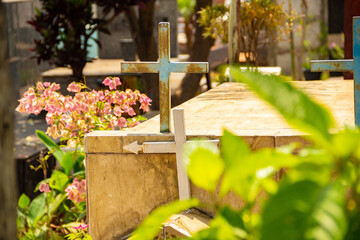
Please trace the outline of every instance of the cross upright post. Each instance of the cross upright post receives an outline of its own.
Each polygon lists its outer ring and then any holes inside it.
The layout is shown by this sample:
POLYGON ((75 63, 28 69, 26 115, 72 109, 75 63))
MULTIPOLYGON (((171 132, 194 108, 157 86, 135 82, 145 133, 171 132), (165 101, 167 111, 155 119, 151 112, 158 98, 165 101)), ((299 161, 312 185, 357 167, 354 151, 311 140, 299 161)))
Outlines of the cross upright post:
POLYGON ((170 116, 171 104, 170 73, 173 72, 198 73, 205 73, 209 71, 208 62, 171 62, 170 57, 170 39, 169 22, 160 22, 158 27, 159 43, 159 58, 157 62, 125 62, 121 63, 121 72, 132 73, 159 73, 160 109, 160 132, 170 132, 170 116))
POLYGON ((353 17, 353 59, 339 60, 321 60, 311 61, 311 71, 317 72, 322 71, 353 71, 354 75, 354 99, 355 121, 356 126, 360 126, 360 17, 353 17))

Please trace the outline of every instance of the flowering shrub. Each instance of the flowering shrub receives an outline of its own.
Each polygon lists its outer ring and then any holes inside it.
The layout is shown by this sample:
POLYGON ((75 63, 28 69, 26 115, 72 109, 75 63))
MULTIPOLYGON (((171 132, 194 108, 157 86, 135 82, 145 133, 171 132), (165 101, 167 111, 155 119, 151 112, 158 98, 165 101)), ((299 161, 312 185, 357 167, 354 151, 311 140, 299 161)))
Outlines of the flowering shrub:
POLYGON ((37 130, 36 133, 40 139, 49 150, 49 154, 39 160, 40 166, 44 171, 45 179, 39 183, 36 189, 42 193, 31 201, 25 194, 21 195, 18 204, 18 217, 17 222, 19 239, 65 239, 92 239, 87 233, 86 216, 86 187, 84 157, 82 145, 85 134, 95 130, 112 130, 139 125, 139 120, 133 108, 137 106, 145 112, 149 110, 151 100, 145 95, 136 90, 116 91, 117 86, 121 85, 120 79, 116 77, 112 78, 108 77, 102 83, 110 89, 102 91, 90 90, 82 83, 71 83, 67 89, 74 96, 65 96, 59 93, 60 86, 55 83, 37 83, 35 87, 30 88, 19 101, 20 103, 16 110, 22 112, 38 114, 42 111, 46 111, 46 121, 49 126, 46 133, 37 130), (46 162, 51 153, 58 162, 58 167, 53 171, 49 179, 46 175, 46 162), (60 137, 73 151, 66 152, 49 137, 56 139, 60 137))
POLYGON ((57 92, 60 88, 59 84, 46 82, 44 83, 39 82, 35 87, 29 89, 19 101, 20 103, 16 110, 20 112, 24 112, 38 114, 43 110, 47 111, 46 118, 47 124, 51 125, 47 130, 47 134, 55 139, 60 137, 67 141, 68 146, 73 148, 79 144, 82 144, 84 135, 94 130, 113 130, 116 128, 132 127, 140 124, 135 117, 135 111, 133 107, 139 102, 140 108, 145 112, 149 110, 149 106, 151 101, 145 94, 141 94, 138 90, 133 91, 129 89, 125 91, 116 91, 116 87, 121 84, 120 79, 116 77, 112 78, 107 77, 103 82, 104 85, 109 87, 110 90, 100 91, 93 90, 91 91, 87 89, 86 85, 74 82, 69 85, 67 91, 75 93, 75 96, 65 96, 57 92), (124 115, 131 116, 127 120, 124 115))

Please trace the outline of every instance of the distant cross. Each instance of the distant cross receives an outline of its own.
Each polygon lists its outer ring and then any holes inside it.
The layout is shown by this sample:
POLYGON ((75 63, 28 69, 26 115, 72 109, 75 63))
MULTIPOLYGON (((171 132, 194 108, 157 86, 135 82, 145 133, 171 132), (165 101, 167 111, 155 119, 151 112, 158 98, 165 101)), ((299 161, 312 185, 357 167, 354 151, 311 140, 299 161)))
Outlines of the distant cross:
POLYGON ((354 71, 354 98, 355 120, 355 124, 360 126, 360 17, 353 17, 353 60, 349 59, 350 60, 323 60, 311 61, 311 71, 317 72, 324 71, 354 71))
POLYGON ((169 132, 170 120, 171 101, 170 82, 170 72, 197 73, 204 73, 208 72, 209 67, 207 62, 179 62, 175 63, 170 61, 170 39, 169 22, 160 22, 158 30, 159 40, 159 58, 157 62, 127 62, 121 63, 121 72, 134 73, 159 73, 160 111, 160 132, 169 132))

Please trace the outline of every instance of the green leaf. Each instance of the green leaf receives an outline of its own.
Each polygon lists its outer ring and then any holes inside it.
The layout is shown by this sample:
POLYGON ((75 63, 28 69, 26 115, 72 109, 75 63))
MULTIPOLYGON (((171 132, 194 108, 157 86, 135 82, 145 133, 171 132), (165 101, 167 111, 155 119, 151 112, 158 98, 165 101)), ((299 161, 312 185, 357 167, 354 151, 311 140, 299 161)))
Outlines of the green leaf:
POLYGON ((67 196, 64 194, 57 194, 54 200, 50 202, 49 207, 49 211, 51 215, 51 216, 55 216, 54 214, 60 205, 66 198, 67 196))
POLYGON ((66 186, 69 181, 68 175, 57 170, 55 170, 52 174, 50 178, 50 180, 49 184, 52 189, 55 189, 61 191, 61 192, 64 191, 66 186))
POLYGON ((74 165, 73 154, 72 152, 66 152, 63 157, 60 163, 60 166, 64 169, 65 173, 65 174, 70 175, 71 170, 72 170, 74 165))
POLYGON ((242 158, 250 153, 250 149, 245 141, 240 137, 239 137, 225 129, 224 129, 222 138, 221 139, 221 154, 224 160, 226 168, 230 168, 239 161, 241 161, 242 158))
POLYGON ((355 210, 354 210, 349 213, 348 222, 348 231, 344 240, 358 240, 360 235, 360 218, 359 220, 360 213, 359 209, 355 210))
POLYGON ((296 182, 292 184, 282 184, 279 189, 276 195, 271 196, 264 209, 262 217, 261 240, 285 239, 289 240, 294 239, 320 239, 325 240, 329 239, 338 240, 343 239, 346 232, 346 219, 344 211, 345 193, 344 189, 338 184, 333 184, 327 187, 323 187, 315 182, 307 180, 296 182))
MULTIPOLYGON (((324 186, 328 184, 330 184, 329 183, 331 179, 332 170, 332 165, 321 164, 309 162, 304 161, 304 162, 298 165, 289 171, 288 171, 286 179, 283 180, 287 181, 288 180, 292 182, 300 181, 305 180, 310 180, 316 182, 320 185, 324 186)), ((301 160, 303 159, 302 157, 301 160)))
POLYGON ((237 240, 236 236, 232 233, 231 228, 217 227, 212 227, 200 231, 196 233, 191 237, 188 239, 195 240, 199 240, 218 239, 222 239, 233 240, 231 239, 237 240))
POLYGON ((73 167, 75 173, 73 174, 74 176, 76 172, 77 173, 81 171, 84 171, 85 167, 83 160, 85 159, 85 154, 83 153, 79 153, 78 151, 76 158, 75 163, 73 167))
POLYGON ((235 226, 240 228, 244 228, 245 226, 241 216, 241 211, 236 211, 231 208, 228 206, 224 206, 219 212, 219 214, 225 218, 232 226, 235 226))
POLYGON ((53 154, 60 163, 64 155, 64 153, 56 143, 42 131, 38 130, 36 130, 36 134, 39 138, 42 143, 48 148, 48 150, 53 152, 53 154))
POLYGON ((237 236, 241 238, 247 238, 247 233, 245 230, 245 225, 243 221, 242 215, 243 215, 241 211, 236 211, 232 209, 228 206, 224 206, 219 212, 219 215, 224 219, 226 220, 229 226, 231 226, 232 230, 233 233, 237 236))
POLYGON ((27 209, 30 203, 30 199, 27 195, 23 193, 23 195, 22 193, 18 201, 18 207, 25 210, 27 209))
POLYGON ((141 122, 142 121, 146 121, 147 119, 147 118, 141 115, 138 115, 134 117, 137 121, 141 122))
POLYGON ((274 149, 264 149, 251 153, 245 142, 241 138, 236 136, 228 131, 224 131, 224 134, 222 138, 221 151, 225 164, 225 173, 221 185, 220 193, 223 197, 231 190, 232 190, 241 197, 249 201, 253 201, 256 197, 261 184, 269 184, 269 182, 261 180, 271 176, 278 170, 284 167, 291 167, 297 165, 299 162, 296 157, 291 154, 287 154, 279 152, 274 149))
POLYGON ((223 135, 221 139, 221 154, 223 158, 225 165, 225 176, 222 182, 220 194, 223 196, 227 194, 234 186, 234 181, 237 181, 238 175, 243 175, 243 171, 242 162, 245 156, 246 156, 250 153, 250 149, 244 141, 244 140, 224 129, 223 135))
POLYGON ((40 219, 46 212, 46 198, 44 193, 43 193, 39 195, 30 203, 29 210, 29 220, 32 227, 35 227, 37 223, 40 219))
POLYGON ((210 192, 215 191, 219 180, 223 172, 224 168, 224 163, 220 157, 218 148, 213 144, 204 142, 200 140, 201 141, 197 141, 185 144, 184 153, 184 161, 187 166, 187 172, 190 179, 194 184, 210 192))
POLYGON ((242 221, 241 213, 233 210, 228 207, 223 207, 220 211, 215 218, 211 220, 209 224, 210 228, 205 229, 198 232, 193 235, 190 239, 196 240, 209 239, 225 239, 229 240, 246 239, 248 234, 244 229, 243 219, 242 221))
POLYGON ((64 240, 64 237, 60 236, 57 232, 53 231, 51 232, 51 236, 49 240, 64 240))
POLYGON ((183 211, 190 208, 195 207, 199 205, 199 201, 196 199, 190 199, 188 200, 178 200, 165 205, 158 208, 153 211, 134 232, 130 239, 135 240, 144 240, 148 239, 151 240, 155 238, 161 227, 164 222, 172 215, 183 211))
POLYGON ((242 71, 237 67, 231 67, 230 73, 235 81, 246 83, 257 95, 271 105, 284 117, 288 124, 311 135, 312 139, 319 143, 328 143, 330 138, 329 129, 334 126, 334 119, 327 109, 314 101, 301 91, 294 87, 291 83, 283 81, 280 77, 266 75, 256 72, 242 71))
POLYGON ((345 129, 345 130, 334 135, 332 141, 333 142, 331 150, 332 154, 340 158, 344 158, 344 159, 348 158, 352 156, 360 157, 360 133, 358 128, 356 129, 345 129))

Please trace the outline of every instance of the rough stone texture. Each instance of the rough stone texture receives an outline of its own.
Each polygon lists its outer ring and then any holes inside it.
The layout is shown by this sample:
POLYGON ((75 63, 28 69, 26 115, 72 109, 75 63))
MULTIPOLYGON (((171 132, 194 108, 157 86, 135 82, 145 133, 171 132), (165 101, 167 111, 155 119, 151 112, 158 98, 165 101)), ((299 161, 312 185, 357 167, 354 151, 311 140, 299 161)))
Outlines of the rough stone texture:
MULTIPOLYGON (((120 39, 131 39, 131 34, 129 28, 130 27, 126 18, 125 14, 122 13, 107 26, 111 33, 110 35, 99 33, 99 40, 102 44, 102 48, 99 48, 99 57, 105 59, 111 59, 122 58, 120 43, 120 39)), ((159 22, 170 22, 171 32, 171 57, 177 57, 178 53, 177 38, 177 19, 178 15, 177 0, 159 0, 156 4, 155 14, 154 21, 154 36, 157 43, 158 37, 157 35, 159 22)), ((101 8, 98 8, 99 17, 102 13, 101 8)))
MULTIPOLYGON (((140 144, 146 141, 174 141, 173 133, 159 134, 159 115, 134 128, 126 131, 99 131, 88 134, 85 138, 86 166, 88 199, 88 208, 89 231, 94 240, 101 239, 112 239, 124 235, 133 229, 156 207, 167 202, 178 198, 178 190, 175 154, 131 154, 122 148, 136 140, 140 144)), ((235 83, 226 83, 203 94, 181 105, 185 113, 185 125, 188 140, 198 137, 207 137, 211 139, 217 139, 221 136, 223 127, 228 129, 244 139, 253 150, 269 147, 276 147, 292 142, 300 142, 305 145, 310 143, 304 139, 302 134, 288 126, 271 107, 261 101, 243 85, 235 83)), ((354 126, 353 89, 353 81, 312 81, 310 82, 293 82, 298 86, 331 109, 340 128, 344 123, 354 126)), ((212 201, 208 194, 194 185, 191 186, 192 195, 206 202, 212 201)), ((243 202, 234 194, 230 193, 224 201, 236 208, 242 208, 243 202)))
POLYGON ((88 218, 93 239, 113 239, 121 236, 133 229, 155 208, 167 202, 175 200, 178 196, 177 189, 176 160, 174 154, 143 154, 139 155, 129 154, 87 154, 86 163, 87 176, 92 176, 87 178, 88 204, 88 218))

